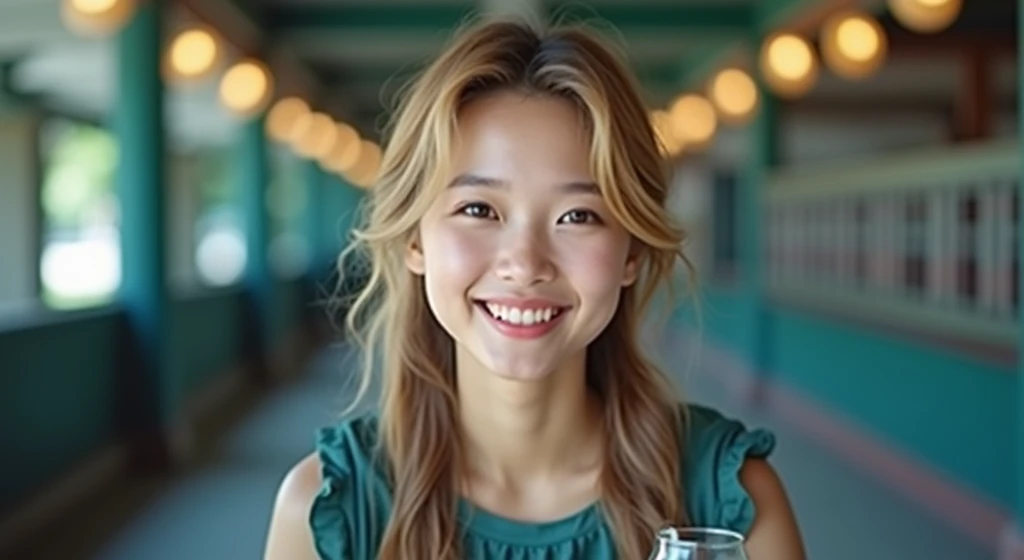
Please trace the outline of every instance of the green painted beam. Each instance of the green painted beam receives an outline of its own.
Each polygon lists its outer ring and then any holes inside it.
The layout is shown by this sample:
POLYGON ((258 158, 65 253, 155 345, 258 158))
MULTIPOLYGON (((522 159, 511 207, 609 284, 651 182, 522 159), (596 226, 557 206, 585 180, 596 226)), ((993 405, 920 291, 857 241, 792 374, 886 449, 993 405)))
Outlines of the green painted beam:
MULTIPOLYGON (((422 70, 422 65, 414 64, 399 65, 369 65, 336 67, 323 65, 316 68, 316 72, 327 86, 342 88, 348 85, 363 87, 390 84, 404 84, 422 70)), ((677 86, 682 84, 681 79, 689 68, 687 61, 690 57, 680 56, 679 61, 657 62, 634 61, 629 65, 642 82, 658 86, 667 84, 677 86)), ((707 49, 701 49, 701 53, 707 52, 707 49)), ((430 61, 424 58, 424 64, 430 61)))
POLYGON ((591 23, 598 27, 610 25, 622 32, 637 31, 672 31, 712 35, 722 35, 743 36, 753 23, 755 12, 747 6, 725 5, 709 2, 702 4, 671 2, 638 6, 630 3, 590 6, 575 2, 552 2, 550 6, 551 21, 567 23, 591 23))
POLYGON ((716 71, 742 54, 744 50, 749 48, 750 42, 742 39, 733 39, 714 42, 709 42, 698 51, 688 56, 683 67, 683 72, 679 81, 681 88, 689 90, 704 90, 707 82, 716 71))
POLYGON ((686 71, 686 65, 681 61, 668 63, 654 64, 634 64, 630 66, 641 86, 641 87, 655 91, 673 90, 682 88, 683 84, 682 79, 686 71))
POLYGON ((783 27, 802 15, 809 9, 824 4, 830 0, 759 0, 755 20, 756 29, 763 33, 778 27, 783 27))
POLYGON ((340 5, 326 4, 279 7, 267 9, 260 18, 267 29, 274 34, 285 32, 309 30, 334 30, 339 31, 356 29, 363 30, 367 29, 399 31, 446 31, 454 28, 475 14, 474 6, 451 5, 409 4, 399 8, 373 3, 340 5))
MULTIPOLYGON (((273 8, 266 11, 260 19, 274 32, 317 30, 375 29, 405 31, 447 31, 479 14, 474 6, 413 4, 397 9, 391 6, 366 3, 362 4, 301 6, 273 8)), ((628 5, 612 5, 597 7, 583 6, 577 3, 554 3, 548 8, 552 21, 568 23, 584 22, 603 27, 610 25, 621 31, 684 31, 705 34, 725 34, 743 35, 754 22, 755 11, 745 6, 725 6, 713 4, 683 4, 671 3, 640 6, 628 5)))

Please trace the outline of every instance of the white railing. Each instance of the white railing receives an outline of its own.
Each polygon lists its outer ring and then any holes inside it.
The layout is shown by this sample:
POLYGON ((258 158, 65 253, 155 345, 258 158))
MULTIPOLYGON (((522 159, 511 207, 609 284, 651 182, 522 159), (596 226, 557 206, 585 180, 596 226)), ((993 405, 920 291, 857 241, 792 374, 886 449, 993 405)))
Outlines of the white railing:
POLYGON ((1018 220, 1017 212, 1021 172, 1021 145, 1015 140, 880 158, 854 164, 848 163, 774 173, 765 190, 766 268, 771 295, 779 299, 831 308, 912 328, 916 327, 990 343, 1014 344, 1017 330, 1018 220))

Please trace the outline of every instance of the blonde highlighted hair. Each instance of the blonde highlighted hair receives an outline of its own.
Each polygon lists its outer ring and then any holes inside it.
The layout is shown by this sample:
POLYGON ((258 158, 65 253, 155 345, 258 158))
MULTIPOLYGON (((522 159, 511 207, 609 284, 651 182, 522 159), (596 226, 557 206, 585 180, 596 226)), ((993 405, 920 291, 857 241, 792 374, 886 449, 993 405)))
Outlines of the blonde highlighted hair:
POLYGON ((639 338, 640 322, 649 303, 680 262, 692 273, 692 267, 681 250, 686 233, 674 225, 665 207, 669 189, 666 168, 645 109, 629 72, 598 40, 581 28, 565 27, 542 30, 515 21, 490 21, 467 28, 408 88, 390 129, 379 176, 366 203, 363 228, 357 229, 347 254, 355 252, 369 268, 365 286, 358 292, 345 318, 352 337, 363 346, 365 360, 360 395, 366 395, 373 375, 381 376, 379 418, 381 450, 393 488, 393 505, 379 550, 380 560, 400 560, 413 558, 456 559, 461 554, 457 510, 463 470, 463 445, 458 424, 452 339, 433 317, 427 302, 422 278, 408 271, 403 258, 417 231, 418 223, 443 186, 460 109, 472 99, 500 90, 567 99, 579 110, 589 134, 591 170, 612 212, 634 238, 641 274, 636 284, 623 290, 620 305, 609 325, 587 350, 587 381, 604 405, 606 456, 600 483, 601 508, 622 558, 646 558, 657 530, 664 525, 686 523, 680 468, 682 437, 678 401, 667 378, 642 354, 639 338))

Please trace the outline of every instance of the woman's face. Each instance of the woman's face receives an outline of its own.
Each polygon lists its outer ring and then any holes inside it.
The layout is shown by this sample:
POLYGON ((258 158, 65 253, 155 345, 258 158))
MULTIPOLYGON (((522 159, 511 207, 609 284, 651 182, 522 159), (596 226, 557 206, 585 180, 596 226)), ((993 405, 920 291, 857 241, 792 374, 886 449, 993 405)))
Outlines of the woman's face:
POLYGON ((410 270, 425 277, 426 294, 431 311, 456 342, 459 368, 479 368, 506 379, 535 380, 551 375, 571 358, 578 358, 607 325, 617 310, 621 289, 636 280, 636 266, 630 256, 631 236, 614 218, 600 194, 589 167, 589 144, 580 115, 570 102, 556 98, 500 92, 473 101, 460 112, 457 139, 453 149, 453 168, 445 189, 422 218, 417 242, 409 249, 406 260, 410 270))

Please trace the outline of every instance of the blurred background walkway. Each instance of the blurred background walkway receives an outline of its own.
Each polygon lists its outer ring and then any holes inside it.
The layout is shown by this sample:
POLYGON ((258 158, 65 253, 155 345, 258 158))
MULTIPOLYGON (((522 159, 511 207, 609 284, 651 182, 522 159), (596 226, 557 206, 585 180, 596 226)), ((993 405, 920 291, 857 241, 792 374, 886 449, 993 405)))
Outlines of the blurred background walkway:
POLYGON ((1021 230, 1020 0, 0 0, 0 450, 0 558, 259 558, 275 489, 288 466, 311 449, 314 427, 331 421, 347 400, 349 374, 321 303, 335 287, 337 260, 380 166, 381 129, 404 85, 470 15, 492 13, 595 24, 635 71, 672 175, 671 210, 692 233, 687 252, 699 269, 701 306, 680 305, 661 344, 673 373, 694 362, 681 382, 692 398, 779 433, 775 461, 791 492, 813 559, 1024 559, 1024 379, 1020 356, 1021 230))
MULTIPOLYGON (((338 345, 319 354, 304 375, 278 391, 250 404, 241 420, 218 432, 216 443, 192 470, 173 479, 140 481, 112 492, 58 527, 59 539, 48 538, 16 557, 30 559, 89 557, 99 560, 146 560, 246 558, 260 558, 271 506, 283 473, 310 451, 315 428, 337 422, 338 411, 350 401, 352 372, 346 366, 346 348, 338 345)), ((837 458, 833 452, 774 414, 737 405, 727 388, 715 380, 713 371, 699 366, 678 381, 688 387, 689 400, 717 407, 752 426, 773 429, 780 441, 772 460, 787 486, 806 538, 810 557, 837 560, 898 560, 903 559, 960 560, 989 558, 984 547, 948 529, 924 509, 837 458)))

